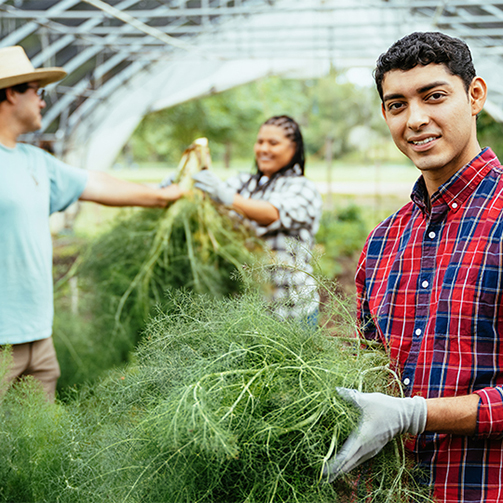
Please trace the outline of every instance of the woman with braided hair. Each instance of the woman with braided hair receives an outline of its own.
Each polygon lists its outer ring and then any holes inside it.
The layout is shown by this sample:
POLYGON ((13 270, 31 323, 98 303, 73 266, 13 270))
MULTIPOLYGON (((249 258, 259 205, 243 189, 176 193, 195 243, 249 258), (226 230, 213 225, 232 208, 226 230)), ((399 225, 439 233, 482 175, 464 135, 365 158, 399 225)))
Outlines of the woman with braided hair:
POLYGON ((302 135, 298 124, 289 116, 274 116, 264 122, 260 128, 254 148, 257 169, 255 174, 240 174, 223 182, 210 171, 204 170, 194 176, 198 188, 206 192, 216 201, 233 207, 250 220, 257 233, 275 253, 276 261, 280 266, 275 268, 271 276, 274 288, 273 307, 276 313, 283 318, 307 318, 310 323, 316 323, 319 300, 315 282, 309 273, 313 271, 309 263, 310 253, 318 227, 322 209, 321 197, 314 184, 304 177, 305 154, 302 135))

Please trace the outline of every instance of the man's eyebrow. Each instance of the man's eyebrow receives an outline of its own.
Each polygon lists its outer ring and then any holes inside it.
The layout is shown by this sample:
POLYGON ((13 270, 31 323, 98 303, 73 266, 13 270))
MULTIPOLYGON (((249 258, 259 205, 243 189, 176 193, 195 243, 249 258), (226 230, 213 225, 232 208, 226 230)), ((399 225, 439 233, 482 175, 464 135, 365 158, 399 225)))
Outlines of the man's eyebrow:
POLYGON ((403 94, 395 93, 396 94, 392 94, 384 95, 383 99, 383 103, 384 102, 395 99, 399 99, 404 98, 404 96, 403 94))
MULTIPOLYGON (((447 86, 451 87, 448 81, 436 81, 426 85, 416 90, 417 94, 422 94, 428 91, 437 87, 443 86, 447 86)), ((395 99, 403 99, 405 95, 398 93, 388 94, 383 97, 383 102, 395 99)))
POLYGON ((422 94, 436 87, 444 86, 448 86, 450 87, 452 86, 448 83, 450 82, 442 81, 437 81, 417 89, 418 94, 422 94))

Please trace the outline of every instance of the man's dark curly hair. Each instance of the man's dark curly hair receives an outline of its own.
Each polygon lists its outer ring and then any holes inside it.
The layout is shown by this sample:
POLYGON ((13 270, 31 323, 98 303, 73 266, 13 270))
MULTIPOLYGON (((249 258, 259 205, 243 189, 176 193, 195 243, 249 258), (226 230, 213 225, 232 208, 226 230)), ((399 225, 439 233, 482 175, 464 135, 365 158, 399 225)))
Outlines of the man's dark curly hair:
POLYGON ((386 73, 396 69, 405 71, 413 68, 420 64, 425 66, 431 63, 443 64, 451 74, 459 76, 462 80, 467 91, 476 74, 469 48, 462 40, 454 38, 439 32, 415 32, 397 41, 384 53, 378 58, 374 75, 377 88, 382 101, 383 97, 382 84, 386 73))

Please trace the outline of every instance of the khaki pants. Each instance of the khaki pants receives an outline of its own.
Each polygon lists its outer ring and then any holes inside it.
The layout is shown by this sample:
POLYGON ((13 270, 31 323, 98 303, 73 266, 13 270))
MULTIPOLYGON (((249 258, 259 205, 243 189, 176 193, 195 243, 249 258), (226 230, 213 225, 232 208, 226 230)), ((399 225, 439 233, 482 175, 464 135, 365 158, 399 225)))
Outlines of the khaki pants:
POLYGON ((56 383, 60 375, 60 368, 57 359, 52 337, 40 340, 21 344, 12 345, 12 363, 9 367, 5 380, 9 383, 23 376, 31 375, 40 382, 50 402, 54 402, 55 398, 56 383))

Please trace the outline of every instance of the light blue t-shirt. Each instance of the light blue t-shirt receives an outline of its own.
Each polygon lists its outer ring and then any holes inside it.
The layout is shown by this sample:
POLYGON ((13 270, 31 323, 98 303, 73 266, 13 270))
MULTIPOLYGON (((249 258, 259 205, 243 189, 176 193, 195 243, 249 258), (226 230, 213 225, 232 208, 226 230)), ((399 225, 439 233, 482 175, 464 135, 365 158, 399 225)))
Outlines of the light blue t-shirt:
POLYGON ((79 198, 87 183, 88 175, 87 171, 66 165, 41 149, 25 144, 18 144, 13 150, 0 144, 0 344, 18 344, 46 338, 52 334, 53 310, 52 248, 48 216, 54 212, 63 210, 79 198))

